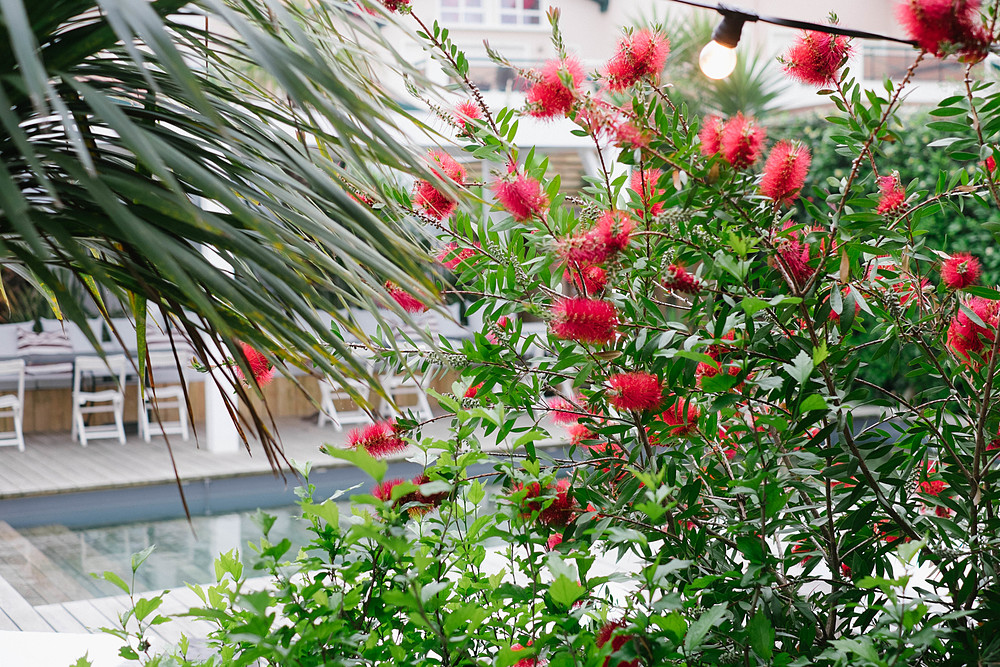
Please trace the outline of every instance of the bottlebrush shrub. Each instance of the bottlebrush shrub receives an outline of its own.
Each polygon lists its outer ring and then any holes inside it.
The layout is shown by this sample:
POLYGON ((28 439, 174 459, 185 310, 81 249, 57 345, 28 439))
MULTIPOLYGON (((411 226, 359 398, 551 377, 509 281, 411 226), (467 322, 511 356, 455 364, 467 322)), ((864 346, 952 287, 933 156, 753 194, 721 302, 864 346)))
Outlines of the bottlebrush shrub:
MULTIPOLYGON (((823 76, 837 85, 818 92, 839 107, 831 142, 812 145, 745 117, 692 119, 670 101, 671 58, 660 75, 622 78, 622 100, 568 66, 520 72, 559 99, 548 107, 593 134, 605 168, 569 197, 532 147, 517 145, 517 118, 537 111, 538 93, 527 108, 480 109, 482 119, 455 130, 462 149, 498 168, 482 189, 494 209, 485 216, 482 198, 462 190, 450 219, 412 215, 437 237, 432 247, 477 248, 473 270, 461 270, 443 290, 462 293, 485 326, 473 339, 428 351, 397 346, 376 351, 397 365, 448 362, 463 374, 452 395, 436 395, 451 431, 435 437, 403 418, 407 440, 419 446, 427 483, 402 482, 358 498, 350 516, 305 490, 302 510, 315 538, 299 555, 265 541, 260 554, 281 585, 240 596, 243 578, 223 579, 201 615, 218 624, 212 641, 246 664, 259 657, 284 664, 509 665, 793 665, 988 664, 1000 661, 1000 506, 997 439, 1000 383, 997 276, 983 269, 976 284, 944 285, 940 262, 952 249, 927 247, 929 215, 961 216, 1000 205, 1000 190, 981 163, 1000 140, 1000 90, 979 81, 943 100, 930 117, 950 138, 922 148, 911 160, 954 158, 928 185, 907 180, 908 161, 888 161, 884 148, 912 130, 900 110, 915 68, 934 65, 934 54, 914 51, 913 66, 899 82, 864 91, 848 68, 823 76), (915 358, 904 370, 924 383, 915 395, 898 393, 869 379, 869 364, 905 353, 915 358), (592 121, 600 108, 651 138, 643 147, 611 151, 614 134, 592 121), (814 166, 834 150, 853 159, 838 178, 812 178, 808 160, 788 160, 799 144, 814 166), (400 498, 432 498, 413 513, 400 498), (601 279, 578 274, 583 266, 601 269, 601 279), (551 439, 568 444, 563 452, 541 447, 551 439)), ((444 31, 409 13, 460 87, 469 68, 444 31)), ((384 481, 386 466, 361 448, 329 451, 384 481)), ((554 22, 554 63, 574 63, 554 22)), ((913 14, 950 3, 910 0, 905 11, 913 14)), ((439 108, 479 97, 472 87, 439 108)))

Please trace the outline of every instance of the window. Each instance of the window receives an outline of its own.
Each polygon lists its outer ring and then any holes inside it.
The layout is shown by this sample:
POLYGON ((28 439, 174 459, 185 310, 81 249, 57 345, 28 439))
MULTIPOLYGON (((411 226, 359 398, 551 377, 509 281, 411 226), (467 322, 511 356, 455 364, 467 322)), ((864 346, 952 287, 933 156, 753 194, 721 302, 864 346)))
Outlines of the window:
POLYGON ((515 27, 540 27, 544 25, 542 0, 440 0, 440 17, 443 24, 454 26, 492 26, 515 27))

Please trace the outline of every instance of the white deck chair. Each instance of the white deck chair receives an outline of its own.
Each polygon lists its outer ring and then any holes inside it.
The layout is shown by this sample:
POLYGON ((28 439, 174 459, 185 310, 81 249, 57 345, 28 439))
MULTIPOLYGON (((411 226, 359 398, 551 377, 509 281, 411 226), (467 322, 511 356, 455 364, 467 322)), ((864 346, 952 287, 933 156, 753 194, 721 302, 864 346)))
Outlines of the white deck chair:
POLYGON ((149 381, 140 384, 140 394, 137 401, 139 413, 139 433, 147 444, 153 435, 180 434, 184 441, 189 441, 189 417, 183 388, 180 384, 167 386, 160 385, 164 380, 181 382, 183 378, 177 377, 177 364, 172 350, 148 353, 149 362, 146 369, 148 377, 155 383, 155 390, 149 381), (177 420, 166 420, 166 412, 172 410, 177 410, 177 420))
POLYGON ((0 378, 7 379, 16 378, 16 393, 0 392, 0 418, 10 418, 13 422, 14 431, 0 432, 0 446, 9 446, 16 445, 19 451, 24 451, 25 447, 23 435, 24 393, 25 381, 25 363, 23 359, 0 361, 0 378))
POLYGON ((113 355, 104 360, 98 357, 89 356, 76 358, 74 364, 73 387, 72 397, 73 403, 73 421, 72 438, 79 438, 82 446, 86 446, 89 439, 117 438, 122 445, 126 441, 123 424, 124 390, 128 363, 124 355, 113 355), (97 391, 84 391, 81 383, 85 373, 101 376, 112 375, 116 387, 97 391), (114 418, 114 423, 89 426, 85 424, 84 415, 110 412, 114 418))
MULTIPOLYGON (((318 426, 322 427, 325 423, 330 422, 338 432, 343 431, 343 424, 370 423, 372 418, 361 406, 356 404, 353 410, 338 411, 335 404, 335 400, 353 400, 345 388, 327 378, 323 378, 318 381, 321 395, 318 426)), ((357 392, 366 402, 371 398, 371 386, 362 380, 347 378, 347 384, 357 392)), ((374 362, 368 358, 364 364, 366 372, 370 375, 374 375, 374 362)))
MULTIPOLYGON (((414 397, 416 405, 406 407, 417 419, 428 420, 434 417, 425 389, 422 384, 426 377, 422 375, 418 376, 404 369, 401 373, 388 372, 381 376, 382 385, 392 402, 398 405, 400 398, 409 397, 414 397)), ((439 330, 437 314, 433 312, 428 312, 421 318, 415 318, 415 324, 435 339, 439 330)), ((413 341, 414 345, 420 348, 428 347, 420 334, 411 327, 401 325, 395 328, 402 339, 403 335, 413 341)), ((383 402, 382 411, 386 416, 398 417, 400 413, 390 404, 383 402)), ((408 345, 404 340, 399 341, 401 345, 408 345)))

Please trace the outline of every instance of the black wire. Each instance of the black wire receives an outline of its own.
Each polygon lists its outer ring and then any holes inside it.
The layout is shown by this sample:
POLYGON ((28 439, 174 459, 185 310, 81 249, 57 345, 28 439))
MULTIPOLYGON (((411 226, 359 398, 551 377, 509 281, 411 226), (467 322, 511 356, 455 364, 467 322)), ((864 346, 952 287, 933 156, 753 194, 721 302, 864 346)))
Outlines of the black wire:
POLYGON ((752 22, 758 21, 780 26, 867 39, 889 41, 913 46, 917 46, 916 40, 909 40, 873 33, 845 28, 833 25, 827 25, 791 19, 758 15, 752 12, 736 8, 732 8, 722 4, 712 4, 700 2, 696 0, 668 0, 676 3, 700 8, 713 10, 723 15, 733 15, 745 21, 752 22))

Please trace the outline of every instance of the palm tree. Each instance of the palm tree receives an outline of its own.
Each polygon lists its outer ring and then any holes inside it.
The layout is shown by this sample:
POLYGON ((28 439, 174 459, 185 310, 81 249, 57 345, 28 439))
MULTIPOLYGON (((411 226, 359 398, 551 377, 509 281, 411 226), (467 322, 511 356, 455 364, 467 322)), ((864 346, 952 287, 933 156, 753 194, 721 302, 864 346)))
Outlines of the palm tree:
MULTIPOLYGON (((207 365, 222 367, 237 390, 225 387, 231 416, 238 421, 237 401, 253 390, 237 382, 227 356, 249 372, 238 341, 253 345, 273 361, 318 371, 340 380, 345 372, 364 372, 337 334, 325 329, 317 312, 329 312, 345 328, 353 327, 336 309, 354 305, 370 306, 386 297, 382 285, 387 278, 412 291, 428 293, 434 289, 420 269, 421 250, 413 238, 353 196, 377 189, 384 176, 370 165, 420 173, 422 167, 389 129, 402 108, 370 82, 363 51, 384 44, 376 21, 315 1, 306 9, 241 0, 227 4, 181 0, 54 0, 44 2, 0 1, 0 23, 9 34, 0 44, 0 263, 41 288, 61 316, 82 325, 85 315, 77 294, 82 287, 106 314, 104 293, 126 305, 140 327, 140 374, 144 360, 143 330, 147 310, 169 319, 207 365), (281 92, 278 96, 246 75, 250 63, 266 71, 281 92), (326 32, 323 42, 302 27, 305 18, 341 28, 326 32)), ((269 421, 254 411, 239 429, 246 442, 248 426, 260 438, 273 464, 281 453, 269 421)), ((418 78, 400 58, 393 66, 418 78)))

